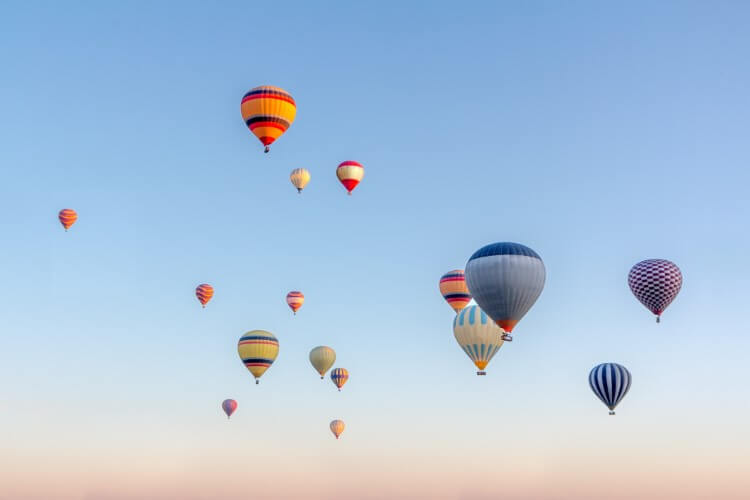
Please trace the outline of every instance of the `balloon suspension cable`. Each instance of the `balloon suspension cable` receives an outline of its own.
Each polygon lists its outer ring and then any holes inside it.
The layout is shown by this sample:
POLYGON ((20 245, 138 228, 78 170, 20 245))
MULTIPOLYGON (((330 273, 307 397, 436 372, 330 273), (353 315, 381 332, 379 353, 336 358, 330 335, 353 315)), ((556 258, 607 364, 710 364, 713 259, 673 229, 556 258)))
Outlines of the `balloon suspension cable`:
POLYGON ((264 151, 264 153, 268 153, 270 151, 270 147, 269 146, 265 146, 264 151))

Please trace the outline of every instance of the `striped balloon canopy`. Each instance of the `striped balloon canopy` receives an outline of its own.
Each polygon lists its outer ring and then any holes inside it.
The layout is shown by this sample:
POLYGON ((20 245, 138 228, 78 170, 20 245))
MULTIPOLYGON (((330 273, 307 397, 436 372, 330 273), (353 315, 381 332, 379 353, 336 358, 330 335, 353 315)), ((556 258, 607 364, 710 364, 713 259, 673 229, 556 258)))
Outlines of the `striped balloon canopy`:
POLYGON ((457 313, 463 309, 471 300, 471 295, 466 284, 465 275, 463 270, 453 270, 445 274, 440 278, 439 287, 441 293, 443 297, 452 309, 457 313))
POLYGON ((76 211, 72 209, 67 208, 59 211, 58 218, 65 230, 67 232, 70 227, 77 221, 78 216, 76 211))
POLYGON ((296 114, 296 103, 288 92, 278 87, 270 86, 260 86, 252 89, 243 96, 241 103, 241 113, 247 127, 261 142, 265 147, 265 153, 269 151, 269 146, 283 134, 294 121, 296 114))
POLYGON ((272 333, 262 330, 253 330, 246 333, 239 339, 238 346, 238 353, 243 363, 255 378, 257 385, 260 378, 272 364, 278 356, 279 348, 279 343, 276 337, 272 333))
POLYGON ((288 305, 292 310, 295 315, 297 311, 301 308, 304 302, 304 294, 299 291, 291 291, 286 295, 286 300, 288 305))
POLYGON ((323 379, 325 374, 331 367, 335 363, 336 357, 335 351, 331 348, 327 346, 317 346, 310 351, 309 358, 310 361, 315 370, 320 374, 320 378, 323 379))
POLYGON ((330 377, 331 379, 338 389, 340 391, 349 378, 348 370, 344 368, 336 368, 331 372, 330 377))
POLYGON ((363 165, 355 161, 344 161, 337 166, 336 174, 340 182, 346 189, 350 196, 352 192, 355 189, 362 179, 364 175, 364 169, 363 165))
POLYGON ((339 439, 339 437, 343 432, 345 428, 345 425, 343 421, 338 419, 330 422, 329 426, 336 439, 339 439))
POLYGON ((589 375, 589 385, 594 393, 610 410, 609 415, 615 415, 615 408, 628 392, 630 388, 632 378, 630 372, 622 365, 615 363, 604 363, 596 366, 592 369, 589 375))
POLYGON ((206 304, 210 301, 214 294, 214 289, 211 285, 203 283, 197 286, 195 292, 197 298, 201 304, 204 309, 206 304))
POLYGON ((298 168, 293 170, 290 174, 290 181, 298 191, 298 193, 301 193, 308 183, 311 177, 310 173, 307 169, 303 168, 298 168))
POLYGON ((504 331, 476 305, 471 305, 460 311, 453 321, 454 336, 459 345, 473 362, 479 370, 476 375, 486 375, 485 368, 503 344, 503 338, 504 331))
POLYGON ((226 415, 229 420, 232 414, 237 410, 238 404, 235 400, 231 399, 227 399, 222 402, 222 408, 226 415))
POLYGON ((468 289, 476 302, 506 333, 503 338, 507 341, 513 340, 510 332, 535 303, 543 289, 546 275, 544 263, 537 253, 525 245, 509 242, 501 242, 484 246, 473 254, 467 263, 465 271, 468 289))
POLYGON ((628 283, 632 292, 639 301, 656 316, 656 323, 660 322, 660 316, 676 297, 681 289, 683 278, 679 267, 671 261, 663 259, 648 259, 635 264, 631 269, 628 276, 628 283))

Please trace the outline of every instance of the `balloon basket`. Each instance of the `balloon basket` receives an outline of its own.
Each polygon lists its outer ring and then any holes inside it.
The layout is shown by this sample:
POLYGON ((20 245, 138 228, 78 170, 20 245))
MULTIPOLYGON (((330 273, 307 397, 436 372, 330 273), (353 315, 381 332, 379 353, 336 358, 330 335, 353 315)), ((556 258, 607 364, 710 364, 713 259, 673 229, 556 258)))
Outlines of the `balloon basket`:
POLYGON ((477 371, 477 375, 480 376, 485 376, 486 374, 486 372, 484 371, 477 371))
POLYGON ((264 153, 268 153, 270 150, 270 149, 267 145, 264 149, 264 153))
POLYGON ((507 342, 511 342, 513 341, 513 337, 510 334, 506 333, 502 335, 502 340, 507 342))
POLYGON ((256 379, 255 384, 258 385, 259 384, 259 380, 256 379))
POLYGON ((660 316, 657 316, 656 319, 656 323, 660 323, 660 316))
POLYGON ((609 414, 610 416, 614 416, 615 415, 615 411, 610 411, 609 414))

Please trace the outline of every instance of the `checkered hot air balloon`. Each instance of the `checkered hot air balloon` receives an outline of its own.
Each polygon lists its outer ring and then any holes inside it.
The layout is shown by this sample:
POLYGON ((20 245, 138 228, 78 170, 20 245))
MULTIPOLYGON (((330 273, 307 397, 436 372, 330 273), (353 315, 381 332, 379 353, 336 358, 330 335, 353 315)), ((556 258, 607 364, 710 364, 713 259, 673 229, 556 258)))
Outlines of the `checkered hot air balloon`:
POLYGON ((65 230, 67 232, 70 227, 76 222, 78 217, 76 211, 72 209, 67 208, 59 211, 58 218, 65 230))
POLYGON ((656 322, 660 323, 660 317, 663 312, 677 296, 682 286, 682 275, 678 266, 669 260, 661 259, 648 259, 635 264, 631 269, 628 276, 628 283, 632 292, 639 301, 656 316, 656 322))
POLYGON ((615 415, 615 408, 628 392, 630 388, 632 379, 630 372, 623 366, 616 363, 603 363, 593 368, 589 375, 589 383, 592 390, 595 394, 609 409, 609 415, 615 415))
POLYGON ((340 392, 343 386, 347 381, 349 377, 348 371, 344 368, 337 368, 332 370, 330 376, 331 379, 340 392))
POLYGON ((238 346, 238 353, 242 362, 255 378, 258 385, 259 379, 273 363, 278 355, 279 349, 279 343, 276 337, 270 332, 262 330, 254 330, 246 333, 239 339, 238 346))
POLYGON ((226 415, 229 420, 232 414, 237 410, 238 404, 235 400, 231 399, 227 399, 222 402, 222 408, 226 415))
POLYGON ((439 282, 439 288, 443 297, 452 309, 457 313, 463 309, 471 300, 471 295, 466 284, 464 270, 453 270, 443 275, 439 282))
POLYGON ((241 113, 247 127, 261 142, 265 147, 265 153, 269 152, 269 146, 289 128, 296 116, 296 103, 290 94, 281 88, 272 86, 260 86, 252 89, 243 96, 241 103, 241 113))
POLYGON ((204 309, 206 304, 210 301, 214 294, 214 289, 211 285, 203 283, 197 286, 195 292, 197 298, 201 304, 204 309))
POLYGON ((297 311, 301 308, 304 302, 304 294, 299 291, 291 291, 286 295, 286 300, 288 305, 292 310, 295 315, 297 311))
POLYGON ((363 165, 355 161, 344 161, 337 166, 336 174, 339 180, 346 189, 350 196, 352 192, 362 179, 364 175, 364 169, 363 165))
POLYGON ((503 337, 504 331, 476 305, 471 305, 460 311, 453 321, 453 329, 455 338, 459 345, 473 362, 479 370, 476 375, 486 375, 485 368, 499 350, 503 343, 503 337))
POLYGON ((507 341, 512 341, 511 331, 536 302, 544 287, 546 274, 544 263, 538 254, 530 248, 522 244, 507 242, 489 244, 475 252, 468 261, 465 270, 467 286, 476 303, 507 333, 502 338, 507 341))

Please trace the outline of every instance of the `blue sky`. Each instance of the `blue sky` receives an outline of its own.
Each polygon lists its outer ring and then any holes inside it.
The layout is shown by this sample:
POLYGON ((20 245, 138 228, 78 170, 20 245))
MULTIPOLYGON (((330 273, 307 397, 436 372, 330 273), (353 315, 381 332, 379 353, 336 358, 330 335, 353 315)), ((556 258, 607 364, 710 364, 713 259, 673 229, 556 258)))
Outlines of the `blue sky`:
MULTIPOLYGON (((315 486, 320 498, 350 498, 358 482, 385 481, 371 498, 405 497, 617 498, 609 475, 567 480, 606 457, 632 478, 621 495, 645 497, 651 480, 708 469, 722 478, 727 499, 749 487, 738 466, 750 459, 750 437, 745 427, 748 333, 744 312, 749 277, 747 131, 750 124, 748 6, 740 2, 639 2, 621 5, 594 2, 412 3, 258 3, 136 2, 123 4, 16 2, 0 11, 0 143, 3 279, 0 340, 0 426, 7 429, 0 461, 13 477, 0 499, 49 498, 32 473, 45 464, 69 464, 47 480, 61 498, 187 498, 185 491, 162 490, 165 483, 182 481, 200 499, 222 487, 224 498, 241 498, 244 487, 227 479, 242 462, 270 481, 264 499, 299 495, 284 477, 315 486), (549 274, 545 291, 481 378, 452 338, 452 312, 437 292, 437 280, 484 244, 504 240, 526 243, 543 257, 549 274), (298 101, 297 120, 267 155, 242 123, 238 105, 245 90, 261 84, 279 85, 298 101), (682 268, 686 283, 660 325, 631 295, 625 279, 630 265, 645 258, 670 258, 682 268), (588 370, 603 360, 622 362, 633 372, 633 387, 613 422, 586 385, 588 370), (282 344, 279 359, 256 386, 236 356, 236 342, 244 330, 273 330, 282 344), (352 376, 341 395, 316 377, 306 358, 311 347, 330 344, 352 376), (335 165, 348 158, 365 164, 365 179, 350 198, 335 179, 335 165), (313 178, 302 196, 288 182, 289 170, 308 167, 313 178), (202 311, 192 292, 202 281, 215 285, 215 299, 202 311), (476 480, 500 465, 515 478, 480 488, 476 480), (304 291, 307 302, 295 318, 283 300, 292 288, 304 291), (79 222, 64 234, 55 216, 64 206, 78 210, 79 222), (229 429, 218 406, 228 396, 240 402, 229 429), (326 428, 332 417, 347 421, 347 431, 337 443, 326 428), (333 481, 330 468, 350 472, 333 481), (86 478, 95 467, 104 481, 86 478)), ((712 488, 698 477, 662 491, 660 498, 698 498, 712 488)))

